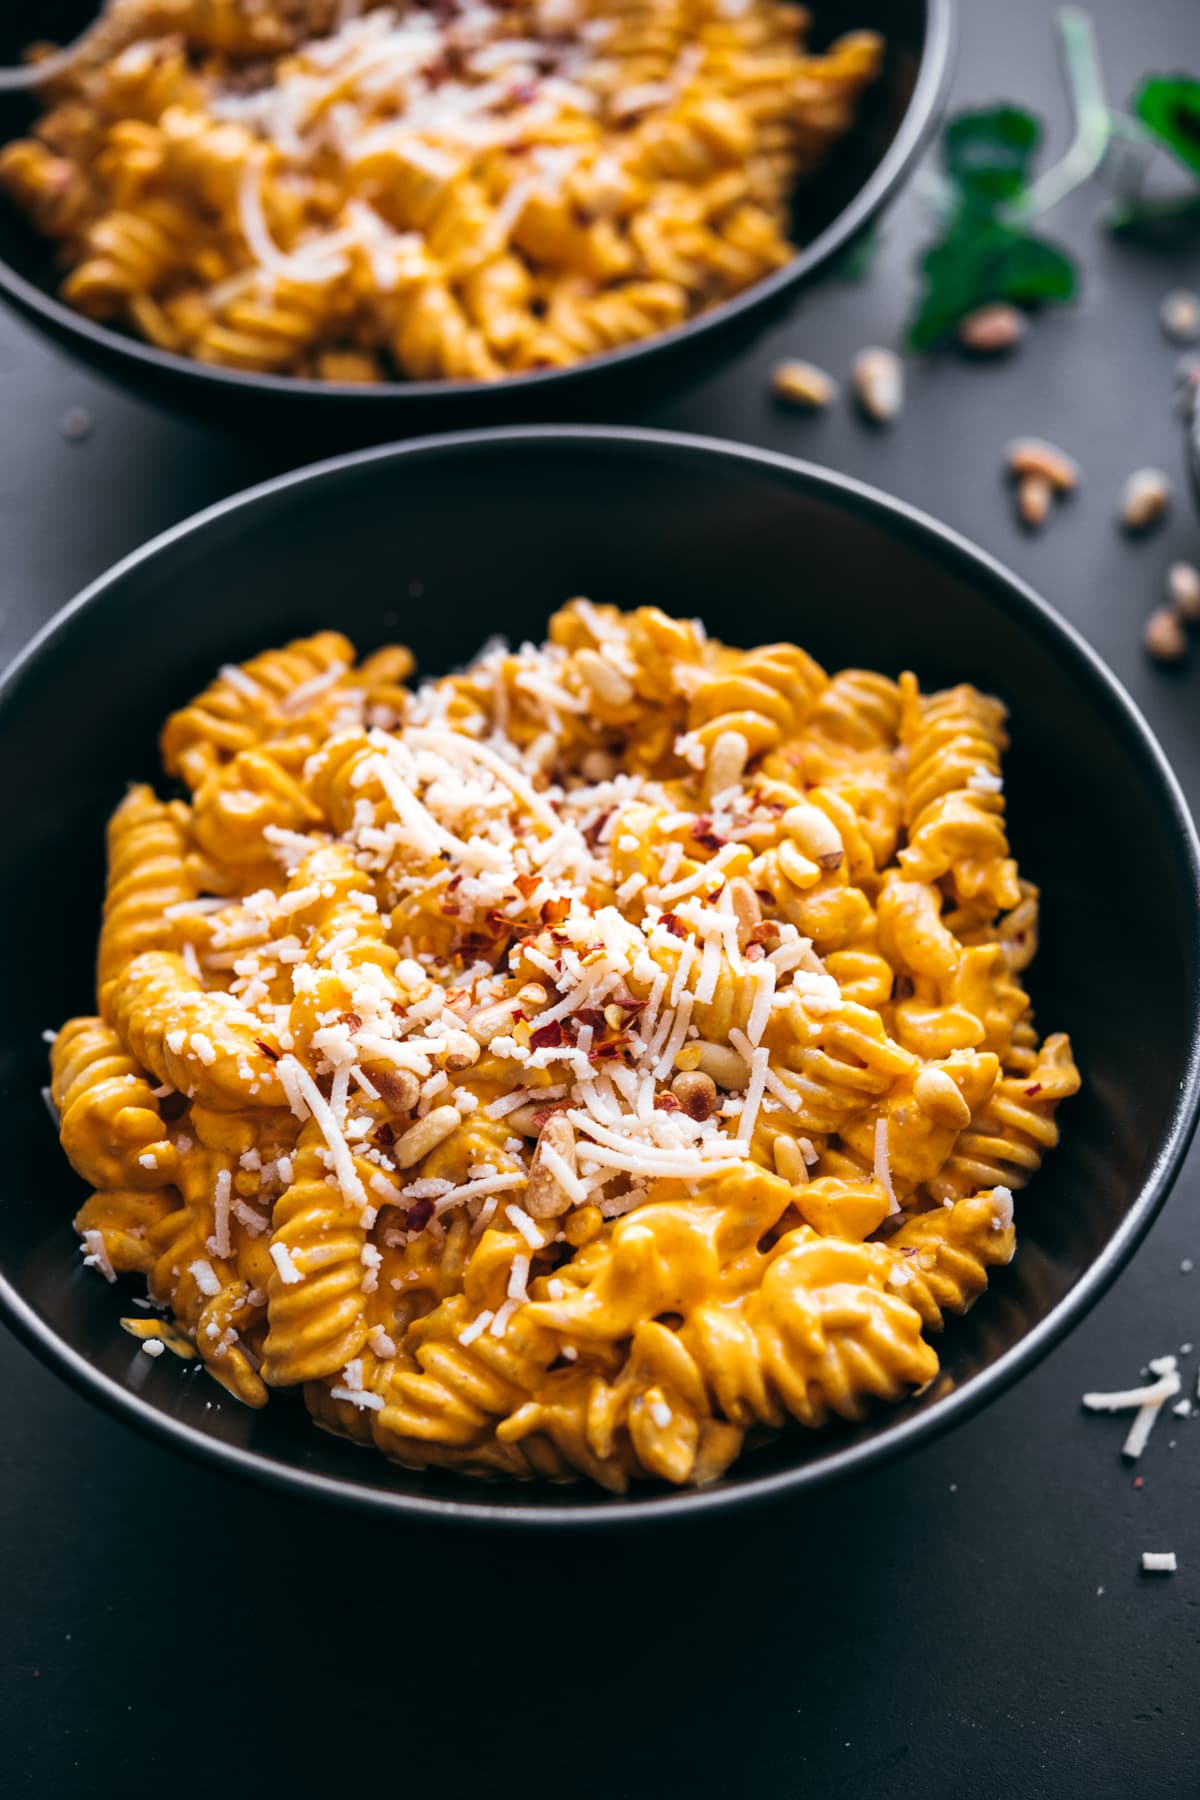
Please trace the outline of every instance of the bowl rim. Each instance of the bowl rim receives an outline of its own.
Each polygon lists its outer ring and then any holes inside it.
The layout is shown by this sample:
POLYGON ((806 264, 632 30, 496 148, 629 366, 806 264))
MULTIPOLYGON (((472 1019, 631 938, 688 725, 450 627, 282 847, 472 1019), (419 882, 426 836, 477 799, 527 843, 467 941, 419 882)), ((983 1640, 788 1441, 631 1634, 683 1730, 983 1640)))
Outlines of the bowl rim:
MULTIPOLYGON (((564 1504, 490 1506, 487 1500, 426 1497, 379 1488, 225 1443, 154 1405, 130 1387, 93 1366, 43 1320, 0 1268, 0 1315, 46 1365, 122 1421, 208 1465, 249 1476, 287 1493, 339 1502, 385 1516, 493 1526, 554 1529, 661 1523, 727 1511, 815 1488, 875 1466, 931 1440, 1000 1395, 1033 1366, 1085 1315, 1121 1272, 1159 1212, 1188 1148, 1200 1111, 1200 961, 1192 993, 1192 1034, 1170 1121, 1151 1168, 1110 1241, 1047 1315, 991 1364, 920 1411, 860 1443, 836 1448, 830 1455, 738 1484, 564 1504)), ((443 433, 342 454, 290 471, 226 498, 172 526, 117 562, 53 615, 0 676, 0 713, 46 652, 68 633, 77 615, 101 603, 132 572, 169 554, 213 524, 286 493, 340 480, 362 468, 506 451, 530 444, 554 445, 567 454, 601 445, 615 452, 654 453, 755 470, 849 510, 924 546, 934 557, 977 579, 999 603, 1060 649, 1123 721, 1129 752, 1140 758, 1173 820, 1195 927, 1200 920, 1200 841, 1181 787, 1154 733, 1127 691, 1081 634, 1005 564, 920 509, 846 474, 762 448, 704 436, 639 427, 522 425, 443 433)))
POLYGON ((258 393, 276 398, 344 400, 363 407, 436 401, 440 397, 534 395, 555 382, 592 380, 724 327, 812 276, 864 229, 898 188, 929 139, 948 91, 957 34, 956 0, 923 0, 926 16, 925 39, 911 96, 894 135, 875 169, 833 220, 783 267, 710 310, 667 330, 564 367, 522 372, 485 383, 464 379, 351 383, 228 369, 164 350, 85 316, 0 259, 0 293, 65 339, 80 339, 105 361, 134 363, 145 371, 184 381, 195 391, 228 391, 230 398, 258 393))

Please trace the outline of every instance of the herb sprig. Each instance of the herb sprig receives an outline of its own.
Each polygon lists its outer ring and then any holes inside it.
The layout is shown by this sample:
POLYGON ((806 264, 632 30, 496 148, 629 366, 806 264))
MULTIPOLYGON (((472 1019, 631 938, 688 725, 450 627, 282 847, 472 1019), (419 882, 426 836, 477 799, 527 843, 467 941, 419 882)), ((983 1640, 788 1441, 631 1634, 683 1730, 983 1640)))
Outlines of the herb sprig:
POLYGON ((965 317, 987 303, 1001 301, 1024 307, 1070 301, 1079 289, 1078 269, 1070 253, 1035 229, 1037 222, 1071 192, 1097 175, 1115 198, 1106 220, 1113 232, 1128 233, 1147 226, 1200 219, 1200 80, 1186 74, 1148 75, 1138 87, 1125 114, 1107 101, 1092 23, 1082 10, 1070 5, 1058 12, 1057 25, 1075 118, 1074 138, 1065 156, 1042 173, 1034 174, 1042 133, 1038 118, 1019 105, 1003 104, 953 115, 942 131, 942 176, 934 182, 941 228, 920 259, 921 285, 907 334, 911 348, 928 351, 947 340, 965 317), (1185 182, 1183 193, 1150 194, 1152 169, 1165 153, 1185 182))

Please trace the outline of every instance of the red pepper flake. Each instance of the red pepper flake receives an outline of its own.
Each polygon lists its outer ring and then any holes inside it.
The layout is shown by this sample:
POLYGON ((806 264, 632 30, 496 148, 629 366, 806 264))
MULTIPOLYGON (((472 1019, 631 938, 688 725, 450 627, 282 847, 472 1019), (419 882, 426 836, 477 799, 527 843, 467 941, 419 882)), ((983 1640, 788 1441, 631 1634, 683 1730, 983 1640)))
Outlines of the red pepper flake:
POLYGON ((770 890, 764 889, 757 889, 755 892, 758 899, 763 902, 769 904, 773 904, 775 899, 774 895, 770 890))
POLYGON ((389 1148, 395 1143, 395 1133, 393 1127, 385 1120, 378 1125, 373 1134, 374 1141, 379 1147, 389 1148))
POLYGON ((565 1100, 561 1100, 538 1108, 532 1115, 533 1123, 539 1132, 543 1129, 549 1117, 554 1113, 563 1109, 570 1103, 565 1100))
POLYGON ((625 1046, 623 1042, 614 1040, 601 1043, 588 1053, 588 1060, 611 1060, 624 1056, 625 1046))
POLYGON ((675 913, 663 913, 658 922, 672 934, 681 938, 687 935, 686 928, 675 913))
POLYGON ((609 809, 585 828, 583 835, 590 848, 594 850, 597 846, 602 832, 612 817, 615 809, 609 809))
POLYGON ((577 1029, 588 1025, 595 1031, 602 1031, 605 1027, 606 1023, 602 1009, 585 1007, 577 1010, 572 1016, 572 1021, 577 1029))
POLYGON ((744 953, 746 961, 755 961, 764 959, 766 954, 761 942, 751 942, 747 947, 744 953))
POLYGON ((282 1053, 257 1037, 254 1041, 259 1050, 271 1061, 277 1061, 282 1053))
POLYGON ((770 940, 779 936, 779 927, 777 922, 772 920, 763 920, 753 927, 750 936, 752 945, 758 946, 770 940))
POLYGON ((538 89, 535 83, 529 82, 522 82, 514 85, 510 91, 509 98, 512 105, 522 106, 530 104, 536 97, 538 89))
POLYGON ((461 873, 455 873, 448 883, 445 891, 452 894, 459 886, 463 878, 461 873))
POLYGON ((428 1198, 417 1201, 409 1208, 405 1217, 406 1228, 410 1231, 422 1231, 433 1216, 434 1210, 434 1202, 428 1198))
POLYGON ((565 1035, 562 1020, 552 1020, 551 1022, 534 1030, 530 1037, 530 1045, 533 1050, 564 1044, 565 1035))
POLYGON ((672 1112, 680 1109, 680 1104, 674 1095, 668 1092, 660 1092, 655 1095, 653 1104, 655 1110, 660 1110, 666 1112, 672 1112))
POLYGON ((714 832, 712 818, 707 815, 701 815, 694 820, 688 835, 699 844, 708 849, 715 852, 724 846, 726 840, 714 832))
POLYGON ((570 909, 570 900, 563 898, 556 898, 544 902, 540 910, 540 915, 544 925, 551 926, 559 924, 568 916, 570 909))
POLYGON ((443 915, 455 918, 461 916, 462 909, 457 903, 450 901, 443 901, 440 908, 443 915))
POLYGON ((339 1015, 339 1022, 345 1024, 351 1033, 361 1029, 363 1022, 362 1018, 353 1011, 347 1011, 339 1015))
POLYGON ((1134 1489, 1140 1489, 1144 1484, 1144 1479, 1141 1475, 1134 1477, 1132 1484, 1134 1489))
POLYGON ((1031 1097, 1041 1092, 1042 1084, 1035 1083, 1025 1089, 1026 1095, 1031 1097))
POLYGON ((522 898, 528 900, 540 884, 540 878, 532 875, 518 873, 514 879, 514 885, 522 898))

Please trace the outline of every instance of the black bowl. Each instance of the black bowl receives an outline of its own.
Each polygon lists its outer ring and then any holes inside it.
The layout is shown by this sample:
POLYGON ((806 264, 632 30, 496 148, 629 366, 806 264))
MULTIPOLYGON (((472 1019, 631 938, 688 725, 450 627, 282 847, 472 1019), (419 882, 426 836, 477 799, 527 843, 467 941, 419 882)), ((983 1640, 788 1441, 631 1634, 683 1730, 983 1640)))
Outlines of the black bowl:
POLYGON ((812 1486, 897 1453, 962 1417, 1033 1364, 1104 1291, 1148 1227, 1183 1157, 1200 1099, 1200 867, 1196 838, 1176 782, 1142 717, 1086 644, 1017 579, 943 527, 850 479, 765 453, 663 434, 578 427, 470 434, 369 451, 283 477, 177 527, 103 577, 45 628, 0 686, 2 903, 10 940, 0 1058, 9 1176, 0 1217, 0 1299, 10 1321, 48 1362, 123 1418, 184 1449, 285 1486, 394 1512, 547 1526, 675 1517, 812 1486), (1006 768, 1014 851, 1044 892, 1044 938, 1031 983, 1041 1022, 1073 1033, 1085 1086, 1062 1112, 1063 1141, 1020 1206, 1017 1259, 943 1342, 945 1378, 919 1398, 818 1435, 792 1429, 700 1493, 646 1489, 623 1501, 578 1489, 489 1484, 404 1471, 313 1429, 295 1395, 277 1395, 263 1414, 246 1411, 206 1378, 142 1356, 116 1323, 130 1303, 82 1268, 70 1221, 83 1190, 63 1161, 39 1094, 46 1073, 41 1031, 89 1005, 105 819, 129 778, 156 778, 158 725, 225 661, 326 624, 346 630, 362 649, 400 635, 432 672, 458 664, 490 633, 538 637, 550 610, 574 593, 699 616, 734 643, 796 638, 828 666, 913 667, 926 687, 968 678, 1011 704, 1013 746, 1006 768))
MULTIPOLYGON (((851 244, 899 187, 937 118, 948 81, 953 33, 953 0, 818 0, 816 41, 823 43, 853 27, 877 28, 888 40, 883 74, 866 99, 858 122, 811 185, 797 195, 793 239, 803 248, 785 268, 718 308, 665 333, 566 369, 531 372, 491 384, 464 381, 398 382, 372 387, 221 370, 158 350, 117 329, 90 321, 56 298, 60 278, 50 246, 35 234, 11 204, 0 199, 0 293, 71 353, 144 396, 228 426, 275 428, 318 434, 315 450, 419 430, 561 415, 619 417, 635 395, 640 403, 712 365, 715 355, 735 350, 783 308, 794 291, 851 244)), ((68 42, 97 14, 96 0, 47 0, 38 10, 37 35, 68 42)), ((0 22, 0 63, 16 63, 31 33, 27 9, 16 8, 0 22)), ((0 95, 0 143, 27 131, 36 109, 27 95, 0 95)))

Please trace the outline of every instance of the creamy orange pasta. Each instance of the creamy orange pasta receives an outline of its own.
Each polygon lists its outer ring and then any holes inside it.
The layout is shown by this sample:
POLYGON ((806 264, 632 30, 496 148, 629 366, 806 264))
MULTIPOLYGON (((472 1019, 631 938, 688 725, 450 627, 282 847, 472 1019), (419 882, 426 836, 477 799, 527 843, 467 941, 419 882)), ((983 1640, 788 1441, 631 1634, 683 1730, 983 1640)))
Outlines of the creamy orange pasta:
POLYGON ((1066 1036, 1038 1037, 1021 977, 1037 946, 1037 895, 1008 854, 1002 781, 1004 707, 968 685, 924 695, 913 676, 825 670, 790 643, 736 651, 651 607, 626 613, 576 599, 554 616, 545 646, 489 647, 464 671, 409 690, 410 655, 390 647, 358 661, 347 639, 328 631, 229 668, 164 727, 162 760, 188 801, 133 787, 112 818, 96 1015, 70 1021, 54 1041, 52 1089, 70 1162, 94 1190, 77 1217, 89 1261, 108 1275, 141 1272, 162 1317, 127 1322, 148 1350, 194 1355, 235 1396, 260 1407, 274 1388, 301 1387, 315 1420, 410 1466, 554 1480, 580 1474, 616 1492, 638 1478, 701 1484, 721 1474, 752 1432, 852 1418, 926 1387, 939 1367, 932 1339, 1014 1254, 1013 1197, 1056 1140, 1055 1109, 1079 1084, 1066 1036))
POLYGON ((788 261, 790 196, 853 122, 861 93, 877 74, 883 44, 869 31, 846 35, 821 54, 806 50, 807 13, 783 0, 447 0, 408 6, 312 0, 286 5, 240 0, 109 0, 99 23, 66 60, 47 67, 46 110, 34 133, 0 152, 0 183, 62 252, 65 299, 90 317, 126 325, 160 348, 232 369, 370 382, 394 376, 483 380, 568 364, 663 331, 737 293, 788 261))

